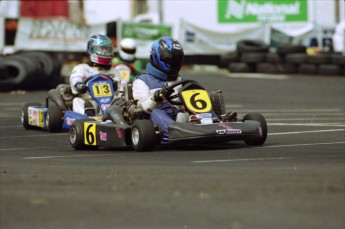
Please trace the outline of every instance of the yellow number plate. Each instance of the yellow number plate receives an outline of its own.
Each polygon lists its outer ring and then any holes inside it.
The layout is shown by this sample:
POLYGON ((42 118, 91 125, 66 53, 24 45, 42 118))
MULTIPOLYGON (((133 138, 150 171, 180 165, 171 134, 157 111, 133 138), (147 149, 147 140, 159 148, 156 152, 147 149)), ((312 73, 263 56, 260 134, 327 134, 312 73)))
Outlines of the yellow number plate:
POLYGON ((84 144, 87 145, 96 145, 96 125, 95 123, 91 123, 85 122, 84 125, 84 144))
POLYGON ((206 90, 200 89, 193 89, 195 90, 190 90, 184 91, 181 93, 187 109, 192 112, 197 113, 206 113, 211 111, 212 107, 211 101, 208 94, 206 90))
POLYGON ((96 97, 101 97, 112 96, 112 92, 110 84, 109 84, 105 82, 106 83, 97 83, 93 84, 92 89, 95 96, 96 97))

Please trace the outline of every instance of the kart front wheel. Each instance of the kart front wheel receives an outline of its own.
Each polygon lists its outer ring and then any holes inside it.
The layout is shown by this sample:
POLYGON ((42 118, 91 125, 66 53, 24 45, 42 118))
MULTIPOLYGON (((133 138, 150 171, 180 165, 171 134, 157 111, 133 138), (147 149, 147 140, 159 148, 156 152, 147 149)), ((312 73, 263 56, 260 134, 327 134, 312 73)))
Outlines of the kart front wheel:
POLYGON ((267 124, 265 118, 259 113, 251 113, 245 115, 242 120, 243 122, 247 120, 252 120, 257 121, 261 124, 260 127, 260 136, 250 136, 245 139, 244 140, 247 145, 262 145, 265 143, 267 136, 267 124))
POLYGON ((136 120, 133 125, 132 127, 131 136, 133 147, 135 151, 152 151, 154 148, 157 142, 157 138, 156 131, 154 127, 152 122, 149 120, 136 120))
POLYGON ((92 119, 85 119, 81 120, 75 120, 72 124, 69 130, 69 140, 72 147, 76 150, 93 150, 97 149, 97 146, 85 145, 84 140, 84 122, 87 121, 95 121, 92 119))
POLYGON ((42 106, 41 103, 27 103, 23 105, 21 119, 22 124, 25 129, 32 129, 37 128, 29 124, 29 120, 28 109, 30 106, 42 106))

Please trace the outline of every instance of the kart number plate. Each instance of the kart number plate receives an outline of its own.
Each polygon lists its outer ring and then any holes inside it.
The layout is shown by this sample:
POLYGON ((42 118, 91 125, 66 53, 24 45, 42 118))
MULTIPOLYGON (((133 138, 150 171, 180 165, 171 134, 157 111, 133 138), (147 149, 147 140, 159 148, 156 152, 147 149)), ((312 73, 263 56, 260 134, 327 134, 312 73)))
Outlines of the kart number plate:
POLYGON ((106 82, 101 82, 103 83, 94 83, 92 86, 93 93, 96 98, 101 97, 106 97, 111 96, 113 95, 110 84, 106 82))
POLYGON ((208 94, 206 90, 200 89, 192 89, 194 90, 190 90, 182 91, 181 94, 188 110, 195 113, 206 113, 211 111, 212 107, 211 101, 208 94))
POLYGON ((84 125, 84 144, 87 145, 96 145, 96 125, 95 123, 91 123, 85 122, 84 125))

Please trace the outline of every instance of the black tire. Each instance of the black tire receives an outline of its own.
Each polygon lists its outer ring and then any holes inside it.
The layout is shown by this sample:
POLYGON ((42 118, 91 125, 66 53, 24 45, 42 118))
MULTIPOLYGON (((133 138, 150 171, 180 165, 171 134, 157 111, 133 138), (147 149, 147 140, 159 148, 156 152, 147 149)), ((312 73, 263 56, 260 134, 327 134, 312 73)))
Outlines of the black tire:
POLYGON ((22 108, 21 120, 22 124, 25 129, 36 129, 37 127, 32 126, 29 124, 28 115, 28 107, 33 106, 42 106, 41 103, 26 103, 22 108))
POLYGON ((23 52, 22 54, 23 56, 27 56, 31 58, 36 60, 39 65, 41 69, 44 73, 47 78, 48 78, 53 75, 55 69, 53 68, 55 67, 54 60, 52 57, 52 56, 45 52, 37 51, 29 51, 27 52, 23 52))
POLYGON ((323 54, 321 55, 308 55, 307 60, 308 63, 313 64, 330 64, 332 59, 331 60, 332 56, 331 55, 323 54))
POLYGON ((243 53, 240 58, 240 62, 245 63, 254 64, 258 63, 262 63, 265 62, 266 58, 266 53, 258 53, 252 52, 254 53, 247 52, 249 53, 243 53))
POLYGON ((265 53, 269 51, 269 46, 265 43, 261 41, 255 40, 241 40, 237 42, 237 51, 241 53, 255 52, 256 53, 265 53))
POLYGON ((263 145, 265 142, 267 138, 267 124, 265 118, 259 113, 249 113, 244 116, 242 120, 243 122, 247 120, 253 120, 257 121, 261 123, 261 126, 262 136, 252 136, 248 137, 244 140, 247 145, 263 145))
POLYGON ((226 110, 225 106, 224 97, 221 91, 215 92, 217 91, 213 91, 209 93, 209 95, 212 105, 213 110, 219 117, 224 114, 226 114, 226 110))
POLYGON ((316 73, 317 73, 317 65, 313 64, 301 64, 298 69, 298 72, 302 74, 305 74, 312 75, 316 73))
POLYGON ((306 47, 302 45, 279 45, 277 48, 277 53, 282 55, 294 53, 306 53, 306 47))
POLYGON ((255 71, 255 65, 246 63, 230 63, 228 67, 229 72, 236 73, 250 73, 255 71))
POLYGON ((298 65, 289 63, 279 63, 277 64, 276 65, 277 69, 279 73, 287 74, 296 73, 298 72, 298 65))
POLYGON ((287 63, 296 64, 307 63, 307 61, 308 55, 304 53, 295 53, 291 54, 287 54, 285 58, 285 62, 287 63))
POLYGON ((266 56, 266 62, 271 63, 282 63, 283 61, 283 59, 279 54, 275 53, 267 53, 266 56))
POLYGON ((327 64, 321 64, 318 69, 318 74, 321 75, 341 75, 341 69, 339 65, 327 64))
POLYGON ((29 73, 26 67, 26 64, 21 61, 23 60, 15 59, 3 58, 1 64, 3 66, 6 68, 6 72, 8 73, 6 76, 6 82, 8 82, 12 83, 13 86, 16 87, 21 84, 26 80, 27 76, 29 73))
POLYGON ((345 64, 345 55, 339 54, 333 54, 331 58, 331 62, 332 64, 344 66, 345 64))
POLYGON ((228 52, 224 54, 221 54, 219 58, 219 63, 218 67, 222 68, 226 68, 230 63, 237 62, 239 61, 239 56, 238 52, 228 52))
POLYGON ((96 121, 93 119, 78 119, 80 120, 75 120, 72 124, 69 130, 69 140, 72 147, 76 150, 97 150, 98 148, 97 146, 93 146, 87 145, 84 144, 84 122, 91 121, 96 121))
POLYGON ((256 72, 259 73, 267 73, 271 74, 275 73, 279 73, 278 69, 276 65, 277 64, 269 63, 258 63, 256 66, 256 72))
POLYGON ((146 151, 152 151, 155 147, 157 143, 157 138, 156 131, 154 127, 152 122, 149 120, 136 120, 133 125, 132 128, 131 134, 131 138, 134 150, 137 151, 141 152, 146 151))
POLYGON ((47 121, 47 128, 49 132, 60 132, 62 131, 63 119, 63 112, 61 108, 51 99, 49 97, 48 102, 47 121))

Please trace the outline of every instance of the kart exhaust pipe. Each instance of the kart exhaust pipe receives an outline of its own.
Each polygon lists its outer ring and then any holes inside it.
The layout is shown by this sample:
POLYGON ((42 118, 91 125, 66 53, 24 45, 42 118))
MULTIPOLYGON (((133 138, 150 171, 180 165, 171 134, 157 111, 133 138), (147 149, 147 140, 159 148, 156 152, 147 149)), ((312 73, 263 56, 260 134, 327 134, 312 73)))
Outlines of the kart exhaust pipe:
POLYGON ((123 113, 121 107, 120 107, 116 105, 112 105, 106 109, 104 117, 105 120, 110 120, 115 123, 124 125, 128 125, 124 118, 123 117, 123 113))

